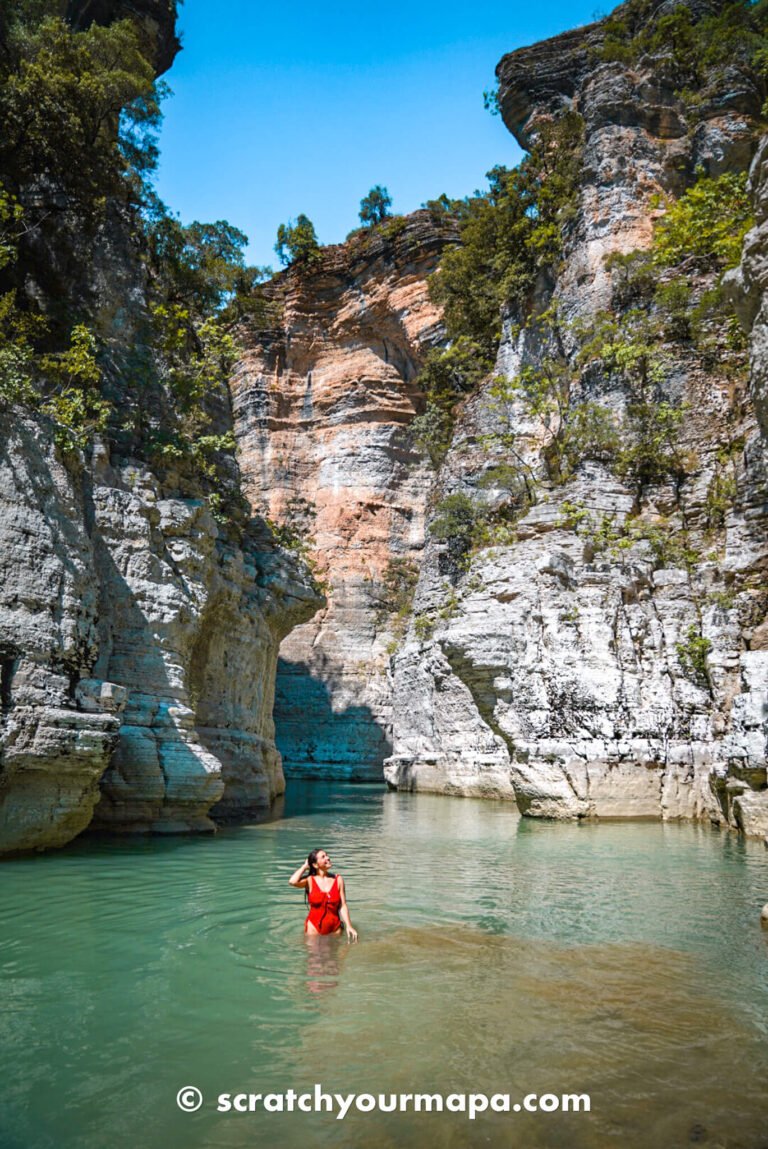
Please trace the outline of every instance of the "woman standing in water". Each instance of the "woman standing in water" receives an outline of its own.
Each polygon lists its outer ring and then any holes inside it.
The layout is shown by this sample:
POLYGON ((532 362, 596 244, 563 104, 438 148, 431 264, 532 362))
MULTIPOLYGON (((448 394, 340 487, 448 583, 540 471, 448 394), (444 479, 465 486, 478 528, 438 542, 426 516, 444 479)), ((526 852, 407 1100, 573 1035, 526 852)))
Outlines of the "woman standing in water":
POLYGON ((351 940, 356 942, 358 935, 351 923, 345 895, 344 878, 329 873, 331 861, 326 851, 315 848, 288 880, 293 887, 305 889, 310 909, 304 925, 305 933, 312 935, 342 933, 342 921, 351 940))

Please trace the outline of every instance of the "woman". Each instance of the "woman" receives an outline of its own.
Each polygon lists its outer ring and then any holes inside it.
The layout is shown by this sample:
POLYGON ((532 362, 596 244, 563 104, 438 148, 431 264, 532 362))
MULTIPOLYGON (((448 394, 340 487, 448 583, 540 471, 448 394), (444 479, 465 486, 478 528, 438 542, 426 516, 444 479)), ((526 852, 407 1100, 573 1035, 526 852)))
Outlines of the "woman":
POLYGON ((339 875, 332 876, 329 872, 331 861, 326 851, 319 849, 313 849, 307 859, 288 880, 293 887, 304 888, 310 909, 304 925, 305 934, 313 935, 342 933, 342 921, 351 940, 356 942, 358 935, 351 923, 345 895, 344 879, 339 875))

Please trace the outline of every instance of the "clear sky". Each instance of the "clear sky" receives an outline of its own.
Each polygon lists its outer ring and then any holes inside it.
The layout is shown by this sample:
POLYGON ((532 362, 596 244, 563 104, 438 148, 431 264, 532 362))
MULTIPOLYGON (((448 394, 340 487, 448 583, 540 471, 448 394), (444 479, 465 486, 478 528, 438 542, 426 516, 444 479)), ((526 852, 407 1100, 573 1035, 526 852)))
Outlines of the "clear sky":
POLYGON ((163 201, 186 222, 226 219, 250 236, 249 260, 278 266, 273 250, 278 225, 303 212, 311 218, 322 243, 340 242, 358 222, 359 201, 375 183, 384 184, 393 198, 393 211, 408 212, 444 192, 457 198, 485 185, 485 173, 496 164, 515 165, 521 153, 500 119, 483 110, 482 90, 495 86, 494 67, 504 53, 592 20, 597 0, 549 0, 545 3, 490 0, 399 0, 373 5, 347 0, 296 0, 283 4, 246 0, 186 0, 179 11, 183 49, 166 78, 174 94, 166 101, 157 189, 163 201))

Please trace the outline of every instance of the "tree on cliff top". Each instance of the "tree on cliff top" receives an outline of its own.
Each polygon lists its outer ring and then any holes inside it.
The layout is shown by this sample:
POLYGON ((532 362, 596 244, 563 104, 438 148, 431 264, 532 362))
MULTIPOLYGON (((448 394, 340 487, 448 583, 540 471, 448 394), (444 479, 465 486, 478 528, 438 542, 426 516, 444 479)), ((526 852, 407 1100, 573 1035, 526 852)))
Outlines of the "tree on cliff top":
POLYGON ((140 198, 142 181, 156 167, 157 158, 156 132, 161 118, 159 103, 165 89, 155 81, 153 65, 143 55, 139 28, 128 18, 104 28, 95 24, 83 32, 74 32, 62 18, 48 11, 59 7, 48 0, 37 9, 16 0, 4 7, 0 27, 0 119, 4 125, 0 146, 0 167, 6 189, 17 197, 35 185, 37 198, 46 193, 49 206, 67 206, 85 217, 99 213, 106 196, 140 198))
POLYGON ((391 215, 392 198, 385 187, 376 184, 361 201, 360 205, 359 218, 364 226, 374 226, 382 222, 391 215))
POLYGON ((277 236, 277 242, 274 249, 281 263, 285 266, 301 263, 310 263, 317 259, 319 252, 319 245, 314 226, 309 218, 303 214, 299 214, 295 223, 281 224, 278 229, 277 236))

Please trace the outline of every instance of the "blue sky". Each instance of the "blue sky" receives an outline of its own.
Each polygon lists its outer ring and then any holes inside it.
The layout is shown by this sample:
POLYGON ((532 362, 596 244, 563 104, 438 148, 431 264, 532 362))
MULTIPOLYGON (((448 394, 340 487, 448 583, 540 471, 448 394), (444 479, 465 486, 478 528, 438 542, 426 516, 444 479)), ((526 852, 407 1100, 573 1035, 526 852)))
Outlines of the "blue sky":
POLYGON ((183 48, 167 78, 174 94, 165 102, 157 189, 166 204, 185 221, 227 219, 250 236, 249 260, 278 266, 273 250, 278 225, 303 212, 313 220, 321 243, 339 242, 358 222, 359 201, 375 183, 385 184, 393 198, 393 211, 408 212, 441 193, 460 197, 485 184, 484 173, 496 164, 515 165, 521 153, 500 119, 483 110, 482 92, 494 85, 495 64, 504 53, 592 20, 597 0, 550 0, 545 4, 500 3, 489 0, 410 0, 372 6, 347 1, 268 4, 253 0, 186 0, 179 11, 183 48))

